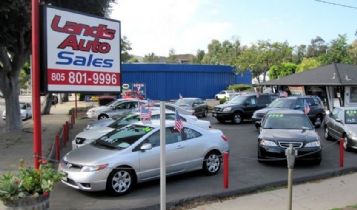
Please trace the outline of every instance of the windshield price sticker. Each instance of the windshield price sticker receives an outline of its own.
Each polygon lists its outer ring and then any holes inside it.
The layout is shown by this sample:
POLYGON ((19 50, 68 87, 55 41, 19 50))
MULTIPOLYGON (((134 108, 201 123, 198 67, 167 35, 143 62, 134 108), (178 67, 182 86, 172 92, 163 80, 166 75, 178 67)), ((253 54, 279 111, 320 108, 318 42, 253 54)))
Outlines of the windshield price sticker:
POLYGON ((357 110, 347 110, 346 113, 347 115, 352 117, 353 116, 357 116, 357 110))
POLYGON ((120 92, 121 88, 120 67, 120 21, 86 15, 47 6, 45 8, 45 38, 44 43, 46 56, 44 65, 47 77, 47 90, 53 92, 120 92))
POLYGON ((284 115, 282 114, 269 114, 269 117, 280 118, 284 117, 284 115))

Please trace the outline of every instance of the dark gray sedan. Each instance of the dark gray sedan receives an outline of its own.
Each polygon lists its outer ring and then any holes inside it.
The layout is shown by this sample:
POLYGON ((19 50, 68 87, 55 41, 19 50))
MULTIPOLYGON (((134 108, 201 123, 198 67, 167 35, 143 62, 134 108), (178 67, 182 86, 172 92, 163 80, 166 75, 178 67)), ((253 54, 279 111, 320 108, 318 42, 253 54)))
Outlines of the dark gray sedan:
POLYGON ((351 149, 357 149, 357 107, 337 107, 326 117, 324 126, 325 132, 325 140, 337 139, 336 140, 342 137, 344 141, 344 149, 347 151, 351 149))
POLYGON ((321 161, 321 146, 319 137, 307 115, 305 115, 302 111, 294 110, 275 110, 267 113, 262 122, 261 131, 258 140, 258 161, 261 162, 268 159, 284 160, 285 156, 285 151, 291 143, 298 153, 297 160, 309 160, 319 165, 321 161))

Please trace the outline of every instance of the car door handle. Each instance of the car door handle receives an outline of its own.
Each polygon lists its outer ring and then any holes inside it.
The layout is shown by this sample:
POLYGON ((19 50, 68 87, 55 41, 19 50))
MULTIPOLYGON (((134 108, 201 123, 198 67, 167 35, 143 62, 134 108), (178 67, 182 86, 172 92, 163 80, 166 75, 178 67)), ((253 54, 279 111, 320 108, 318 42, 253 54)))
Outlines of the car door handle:
POLYGON ((178 145, 177 144, 176 149, 181 149, 185 147, 182 145, 178 145))

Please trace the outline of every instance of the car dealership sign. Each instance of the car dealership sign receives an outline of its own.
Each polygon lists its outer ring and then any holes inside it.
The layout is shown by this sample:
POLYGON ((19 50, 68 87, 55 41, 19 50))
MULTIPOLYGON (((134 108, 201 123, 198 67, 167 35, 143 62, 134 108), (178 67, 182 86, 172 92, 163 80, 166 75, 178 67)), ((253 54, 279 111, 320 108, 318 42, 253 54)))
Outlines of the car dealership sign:
POLYGON ((81 14, 68 11, 48 6, 44 6, 44 22, 44 47, 42 55, 44 59, 42 62, 42 70, 45 77, 42 81, 46 84, 43 91, 56 92, 120 92, 121 88, 120 65, 120 21, 108 19, 81 14))

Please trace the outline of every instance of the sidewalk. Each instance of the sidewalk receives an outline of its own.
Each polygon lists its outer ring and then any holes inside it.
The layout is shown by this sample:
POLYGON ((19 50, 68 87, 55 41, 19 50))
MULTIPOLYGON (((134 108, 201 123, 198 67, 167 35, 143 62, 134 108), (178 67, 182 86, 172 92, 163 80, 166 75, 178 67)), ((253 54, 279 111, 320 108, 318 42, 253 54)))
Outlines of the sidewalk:
MULTIPOLYGON (((9 133, 1 134, 0 147, 0 174, 9 171, 13 171, 17 170, 20 158, 21 159, 25 160, 26 165, 33 166, 33 123, 32 118, 23 122, 23 131, 16 133, 9 133)), ((42 155, 44 159, 48 159, 53 144, 55 140, 55 135, 62 127, 65 122, 70 120, 70 115, 68 115, 70 109, 76 105, 71 101, 51 107, 51 115, 41 115, 42 131, 42 155)), ((82 129, 89 119, 82 119, 78 118, 74 127, 70 131, 70 139, 82 129)), ((83 102, 78 102, 78 107, 84 107, 88 104, 83 102)), ((68 142, 67 147, 71 147, 70 142, 68 142)))
MULTIPOLYGON (((352 173, 354 174, 345 175, 324 180, 307 183, 293 186, 293 195, 292 210, 330 210, 335 208, 342 209, 347 206, 357 204, 357 196, 356 192, 357 186, 357 173, 352 173)), ((246 195, 217 202, 196 207, 190 210, 257 210, 261 209, 268 210, 284 210, 288 209, 288 192, 287 188, 246 195)), ((357 209, 357 208, 348 208, 348 210, 357 209)))

